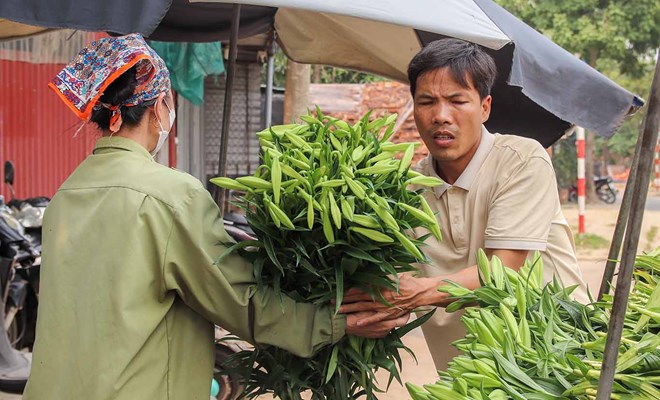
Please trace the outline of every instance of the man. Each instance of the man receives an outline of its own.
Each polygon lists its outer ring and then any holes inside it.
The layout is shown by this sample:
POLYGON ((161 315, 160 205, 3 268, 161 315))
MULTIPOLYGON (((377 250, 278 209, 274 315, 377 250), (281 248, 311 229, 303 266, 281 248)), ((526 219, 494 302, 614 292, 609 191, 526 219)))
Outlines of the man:
MULTIPOLYGON (((561 212, 553 167, 546 151, 535 141, 521 137, 489 133, 483 125, 489 118, 492 100, 490 93, 497 72, 493 59, 476 45, 457 39, 444 39, 430 43, 413 58, 407 70, 414 103, 414 117, 420 135, 429 150, 429 156, 419 164, 420 172, 443 179, 443 185, 425 193, 425 198, 436 213, 444 239, 439 242, 430 237, 424 250, 431 261, 429 265, 422 265, 423 277, 401 276, 400 292, 385 294, 394 307, 387 308, 357 291, 347 292, 341 312, 380 310, 380 315, 366 318, 357 323, 370 323, 380 318, 390 318, 398 313, 430 305, 442 307, 448 305, 447 294, 438 292, 436 288, 451 280, 471 289, 479 287, 476 259, 477 249, 484 248, 489 257, 498 256, 506 266, 517 269, 537 250, 542 254, 546 282, 554 273, 565 286, 579 285, 573 295, 579 300, 587 301, 586 288, 577 264, 571 230, 561 212)), ((439 309, 433 318, 422 328, 437 369, 445 369, 448 363, 459 351, 449 345, 466 334, 460 320, 461 313, 449 314, 439 309)))

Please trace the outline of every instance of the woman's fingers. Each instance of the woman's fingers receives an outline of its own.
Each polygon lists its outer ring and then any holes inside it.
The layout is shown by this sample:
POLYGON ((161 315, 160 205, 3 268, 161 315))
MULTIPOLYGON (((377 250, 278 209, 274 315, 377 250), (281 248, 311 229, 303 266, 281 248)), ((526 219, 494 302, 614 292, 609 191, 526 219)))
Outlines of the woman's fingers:
POLYGON ((357 321, 357 326, 365 326, 385 321, 389 321, 391 323, 404 316, 409 315, 409 311, 403 309, 397 308, 389 308, 383 311, 379 311, 369 316, 362 318, 357 321))
POLYGON ((381 303, 373 301, 363 301, 359 302, 347 303, 342 303, 339 309, 339 313, 345 314, 366 311, 377 311, 386 309, 386 306, 381 303))

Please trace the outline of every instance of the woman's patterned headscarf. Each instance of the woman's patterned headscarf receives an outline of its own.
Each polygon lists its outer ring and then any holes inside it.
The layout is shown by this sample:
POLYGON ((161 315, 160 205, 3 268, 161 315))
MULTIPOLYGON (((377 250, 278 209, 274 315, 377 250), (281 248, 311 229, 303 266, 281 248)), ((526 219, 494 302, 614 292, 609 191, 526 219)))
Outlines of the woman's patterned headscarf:
POLYGON ((112 111, 110 126, 112 132, 118 131, 121 125, 121 114, 118 109, 123 106, 135 106, 150 100, 156 99, 160 94, 168 91, 170 86, 169 73, 164 62, 146 42, 140 34, 132 34, 124 36, 105 38, 93 42, 81 50, 74 60, 56 75, 49 85, 72 111, 82 120, 88 121, 94 108, 104 107, 112 111), (117 78, 133 66, 137 66, 136 76, 137 86, 133 95, 120 104, 107 104, 99 102, 99 98, 103 95, 105 89, 117 78))

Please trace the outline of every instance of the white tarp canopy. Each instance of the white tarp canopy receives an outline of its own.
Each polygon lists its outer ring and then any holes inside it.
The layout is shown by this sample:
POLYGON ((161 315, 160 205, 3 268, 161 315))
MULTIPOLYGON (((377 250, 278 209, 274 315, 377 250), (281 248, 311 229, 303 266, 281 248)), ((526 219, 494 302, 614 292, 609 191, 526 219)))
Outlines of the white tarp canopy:
POLYGON ((290 58, 301 63, 326 64, 371 72, 405 82, 407 66, 411 58, 428 42, 445 37, 455 37, 481 45, 494 57, 498 67, 498 79, 493 90, 493 114, 487 124, 490 130, 533 137, 546 146, 554 142, 572 124, 580 125, 609 138, 627 115, 643 104, 641 100, 525 24, 490 0, 347 0, 318 1, 311 0, 192 0, 190 2, 240 4, 249 7, 267 7, 276 9, 273 26, 280 44, 290 58))
POLYGON ((405 82, 407 65, 413 55, 429 42, 444 37, 456 37, 479 44, 494 57, 498 68, 498 78, 493 89, 493 107, 487 127, 492 131, 531 137, 548 146, 559 138, 574 123, 608 137, 613 134, 627 115, 643 104, 642 100, 624 89, 516 18, 491 0, 226 0, 113 0, 1 0, 0 17, 25 24, 54 28, 68 28, 124 34, 138 32, 151 39, 166 41, 215 41, 228 40, 234 4, 241 4, 239 39, 274 32, 280 45, 291 59, 299 62, 330 65, 371 72, 405 82))

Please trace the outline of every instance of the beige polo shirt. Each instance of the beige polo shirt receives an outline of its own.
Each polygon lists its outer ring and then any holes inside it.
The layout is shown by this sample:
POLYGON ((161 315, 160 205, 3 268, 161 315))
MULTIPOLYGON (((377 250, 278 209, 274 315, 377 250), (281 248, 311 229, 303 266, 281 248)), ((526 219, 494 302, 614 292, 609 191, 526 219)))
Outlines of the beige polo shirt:
MULTIPOLYGON (((423 249, 432 264, 420 266, 427 276, 436 276, 450 274, 476 264, 477 250, 481 248, 496 249, 529 250, 531 258, 536 250, 541 252, 544 264, 544 280, 549 281, 555 273, 565 286, 581 285, 574 293, 576 300, 588 302, 586 287, 577 263, 572 233, 561 211, 553 166, 547 153, 537 141, 517 136, 491 134, 483 127, 481 141, 475 155, 454 185, 444 184, 423 194, 433 210, 438 212, 437 217, 444 239, 438 242, 432 235, 423 249)), ((448 362, 459 353, 450 343, 465 336, 465 330, 460 321, 461 312, 451 314, 439 309, 431 320, 422 327, 437 369, 444 370, 448 362)), ((418 170, 426 175, 438 177, 430 155, 418 164, 418 170)))

